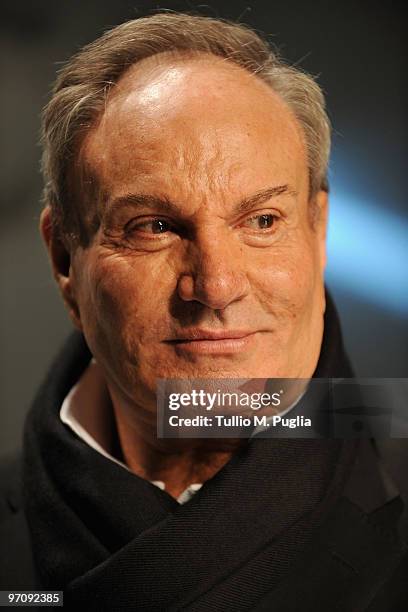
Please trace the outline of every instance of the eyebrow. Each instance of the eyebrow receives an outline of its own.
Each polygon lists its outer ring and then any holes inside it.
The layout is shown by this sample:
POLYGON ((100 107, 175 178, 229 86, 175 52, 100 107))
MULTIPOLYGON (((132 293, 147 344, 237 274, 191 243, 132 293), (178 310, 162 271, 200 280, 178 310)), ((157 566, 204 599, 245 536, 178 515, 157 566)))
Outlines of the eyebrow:
POLYGON ((259 191, 253 195, 249 197, 245 198, 235 207, 234 212, 239 212, 237 213, 242 214, 251 210, 256 206, 263 204, 274 197, 285 194, 293 196, 297 196, 297 192, 288 185, 286 184, 284 185, 276 186, 259 191))
MULTIPOLYGON (((156 196, 145 194, 138 194, 130 193, 114 199, 106 205, 106 211, 109 215, 116 209, 126 205, 137 207, 153 208, 157 211, 182 214, 181 208, 166 197, 156 196)), ((233 209, 233 213, 242 214, 251 210, 257 205, 261 205, 274 197, 281 195, 287 195, 296 196, 298 193, 287 184, 264 189, 257 192, 251 196, 245 198, 238 203, 233 209)))

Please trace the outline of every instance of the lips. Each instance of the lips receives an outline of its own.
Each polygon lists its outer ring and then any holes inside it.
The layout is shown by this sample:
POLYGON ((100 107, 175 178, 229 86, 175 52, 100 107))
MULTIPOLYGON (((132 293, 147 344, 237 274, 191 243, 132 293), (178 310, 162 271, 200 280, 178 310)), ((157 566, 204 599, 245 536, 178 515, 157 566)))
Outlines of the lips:
POLYGON ((219 330, 219 331, 200 329, 194 329, 192 330, 185 330, 174 339, 166 341, 174 346, 176 351, 180 353, 188 353, 215 354, 224 355, 236 353, 240 353, 248 349, 253 342, 257 332, 249 330, 219 330))
POLYGON ((217 341, 233 339, 240 339, 256 332, 249 330, 208 330, 196 328, 197 329, 185 330, 179 333, 176 338, 168 340, 168 342, 179 342, 177 343, 195 341, 217 341))

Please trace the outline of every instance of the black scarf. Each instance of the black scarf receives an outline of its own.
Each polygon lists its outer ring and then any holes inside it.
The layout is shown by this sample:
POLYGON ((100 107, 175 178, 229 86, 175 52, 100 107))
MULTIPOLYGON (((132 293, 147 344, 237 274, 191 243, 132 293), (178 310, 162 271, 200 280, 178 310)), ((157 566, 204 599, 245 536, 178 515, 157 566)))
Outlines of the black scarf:
MULTIPOLYGON (((317 527, 340 497, 355 456, 356 444, 352 441, 317 439, 254 439, 239 452, 185 504, 181 505, 164 491, 104 457, 85 443, 60 421, 59 412, 63 399, 89 363, 91 355, 82 335, 74 332, 56 360, 27 417, 24 433, 24 503, 33 543, 39 588, 64 590, 65 607, 84 605, 85 609, 106 610, 237 610, 252 609, 260 598, 280 582, 317 527)), ((353 373, 344 352, 337 314, 331 299, 327 296, 323 345, 315 377, 349 377, 353 373)))

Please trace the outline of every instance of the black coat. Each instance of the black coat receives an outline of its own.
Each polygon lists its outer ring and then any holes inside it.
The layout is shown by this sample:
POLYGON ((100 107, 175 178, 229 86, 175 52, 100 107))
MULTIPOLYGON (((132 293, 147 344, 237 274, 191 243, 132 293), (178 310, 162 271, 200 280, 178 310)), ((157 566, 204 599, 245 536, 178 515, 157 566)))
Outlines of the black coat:
MULTIPOLYGON (((299 610, 314 612, 406 612, 408 608, 408 555, 407 551, 408 533, 408 478, 407 474, 408 446, 406 441, 396 439, 376 443, 380 453, 380 463, 371 443, 360 464, 340 515, 316 535, 310 547, 298 561, 299 573, 305 583, 294 590, 282 588, 282 601, 274 594, 270 603, 268 593, 253 609, 257 611, 295 612, 299 610), (344 588, 352 592, 353 604, 346 608, 336 605, 336 600, 344 588), (400 511, 400 504, 405 505, 400 520, 399 536, 395 542, 390 534, 394 530, 395 517, 400 511), (372 525, 369 521, 369 517, 376 517, 372 525), (301 595, 296 594, 296 589, 300 589, 301 595)), ((22 505, 21 492, 21 456, 17 455, 2 460, 0 473, 0 590, 30 590, 38 588, 36 583, 29 530, 22 505)), ((218 610, 230 610, 226 604, 218 610)), ((294 567, 293 576, 298 573, 294 567)))

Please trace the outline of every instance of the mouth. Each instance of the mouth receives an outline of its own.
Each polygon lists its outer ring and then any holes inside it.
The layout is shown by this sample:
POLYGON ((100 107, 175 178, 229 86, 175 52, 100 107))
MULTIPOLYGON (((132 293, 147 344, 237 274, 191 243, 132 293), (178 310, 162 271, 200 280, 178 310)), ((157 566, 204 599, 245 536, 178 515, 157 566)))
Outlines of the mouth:
POLYGON ((248 349, 253 342, 258 331, 240 330, 213 331, 209 330, 194 329, 184 332, 174 339, 167 340, 166 343, 174 346, 177 351, 188 353, 215 354, 230 354, 242 352, 248 349))

